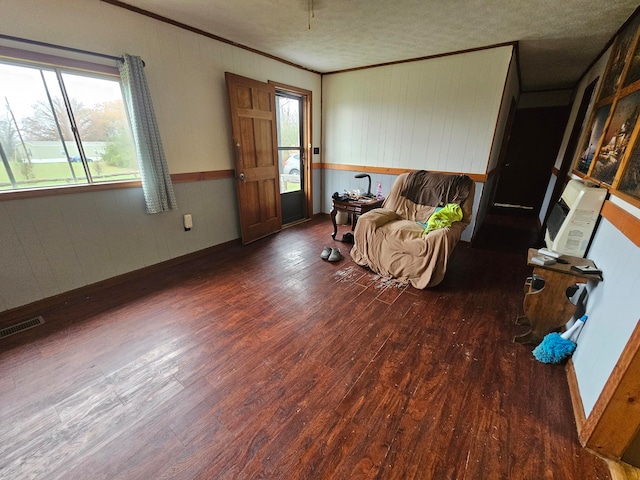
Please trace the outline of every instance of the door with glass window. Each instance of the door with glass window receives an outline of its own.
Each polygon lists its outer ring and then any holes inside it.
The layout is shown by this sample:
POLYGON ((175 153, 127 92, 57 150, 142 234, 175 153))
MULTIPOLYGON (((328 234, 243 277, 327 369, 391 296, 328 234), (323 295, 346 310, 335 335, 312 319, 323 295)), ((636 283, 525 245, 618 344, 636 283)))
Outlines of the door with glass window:
POLYGON ((303 96, 276 90, 276 99, 277 143, 282 217, 282 224, 292 223, 306 218, 306 196, 304 191, 306 170, 305 165, 307 161, 305 157, 304 102, 303 96))

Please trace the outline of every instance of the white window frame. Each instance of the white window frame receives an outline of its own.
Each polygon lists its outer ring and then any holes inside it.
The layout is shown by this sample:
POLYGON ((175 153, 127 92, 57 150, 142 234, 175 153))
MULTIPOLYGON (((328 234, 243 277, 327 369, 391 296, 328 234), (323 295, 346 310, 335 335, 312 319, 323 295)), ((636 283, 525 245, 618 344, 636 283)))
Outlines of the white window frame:
MULTIPOLYGON (((68 58, 37 51, 31 51, 0 45, 0 62, 7 64, 21 65, 98 78, 106 78, 120 82, 120 76, 116 62, 117 57, 111 57, 110 64, 97 63, 75 58, 68 58)), ((82 183, 28 188, 30 187, 0 191, 0 201, 21 198, 26 198, 91 191, 125 188, 140 187, 142 182, 138 179, 134 180, 106 181, 91 183, 90 175, 87 175, 88 183, 82 183)), ((89 171, 85 161, 86 156, 83 156, 83 163, 86 171, 89 171)), ((0 169, 5 167, 1 164, 0 169)))

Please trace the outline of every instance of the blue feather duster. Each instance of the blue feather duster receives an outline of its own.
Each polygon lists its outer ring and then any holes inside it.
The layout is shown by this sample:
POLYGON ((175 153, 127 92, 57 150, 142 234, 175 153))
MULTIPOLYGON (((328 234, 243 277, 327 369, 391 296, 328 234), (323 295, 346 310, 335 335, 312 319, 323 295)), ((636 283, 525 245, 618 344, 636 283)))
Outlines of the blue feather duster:
POLYGON ((539 362, 555 364, 560 363, 571 355, 577 347, 575 341, 587 318, 586 315, 576 321, 574 325, 568 330, 562 334, 553 332, 545 336, 542 342, 533 350, 533 355, 539 362))
POLYGON ((562 336, 558 333, 553 332, 545 336, 541 344, 536 347, 533 351, 534 358, 543 363, 550 363, 554 364, 559 363, 567 357, 571 355, 576 348, 576 344, 570 340, 562 338, 562 336))

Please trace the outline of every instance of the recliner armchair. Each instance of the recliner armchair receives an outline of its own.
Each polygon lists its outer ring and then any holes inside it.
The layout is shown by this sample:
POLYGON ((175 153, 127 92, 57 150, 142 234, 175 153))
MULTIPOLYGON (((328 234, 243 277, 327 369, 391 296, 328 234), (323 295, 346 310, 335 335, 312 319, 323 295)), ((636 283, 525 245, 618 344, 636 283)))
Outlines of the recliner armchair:
POLYGON ((381 208, 375 209, 359 217, 354 233, 354 246, 351 251, 351 256, 355 262, 370 269, 384 277, 391 277, 420 289, 438 285, 444 278, 447 268, 448 260, 462 233, 471 221, 475 189, 475 183, 467 176, 416 171, 399 175, 381 208), (456 203, 460 205, 463 215, 461 220, 453 222, 450 226, 430 231, 425 234, 425 225, 434 212, 448 203, 456 203))

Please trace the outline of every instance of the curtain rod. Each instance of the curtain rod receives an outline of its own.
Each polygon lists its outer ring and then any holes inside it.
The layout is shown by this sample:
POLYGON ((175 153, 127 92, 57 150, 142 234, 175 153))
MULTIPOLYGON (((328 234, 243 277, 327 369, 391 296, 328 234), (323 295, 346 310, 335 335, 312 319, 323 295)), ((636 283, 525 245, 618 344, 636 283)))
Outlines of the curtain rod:
POLYGON ((99 53, 75 48, 58 45, 45 42, 38 41, 26 39, 21 38, 3 34, 0 34, 0 38, 3 39, 25 43, 40 46, 58 49, 76 53, 86 54, 100 57, 112 60, 121 62, 123 61, 123 57, 99 53))

